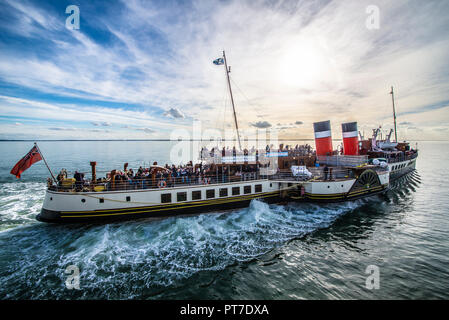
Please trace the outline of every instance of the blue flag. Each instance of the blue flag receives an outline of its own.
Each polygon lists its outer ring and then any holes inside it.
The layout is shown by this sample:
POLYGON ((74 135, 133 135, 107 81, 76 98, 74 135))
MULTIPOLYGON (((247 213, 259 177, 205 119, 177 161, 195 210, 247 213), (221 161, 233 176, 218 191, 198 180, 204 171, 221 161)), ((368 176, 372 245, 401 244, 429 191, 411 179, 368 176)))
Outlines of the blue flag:
POLYGON ((223 65, 224 63, 224 59, 222 58, 218 58, 212 62, 216 65, 223 65))

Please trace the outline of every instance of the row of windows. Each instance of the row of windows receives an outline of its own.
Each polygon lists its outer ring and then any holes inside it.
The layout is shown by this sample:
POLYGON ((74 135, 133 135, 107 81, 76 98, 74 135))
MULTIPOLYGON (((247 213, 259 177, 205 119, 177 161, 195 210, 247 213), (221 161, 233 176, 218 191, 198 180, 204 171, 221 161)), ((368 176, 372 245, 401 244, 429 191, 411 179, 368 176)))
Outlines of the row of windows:
POLYGON ((404 164, 398 165, 393 166, 392 169, 393 170, 397 170, 405 167, 406 166, 405 162, 404 164))
MULTIPOLYGON (((187 201, 187 192, 178 192, 176 195, 177 202, 187 201)), ((168 203, 172 202, 171 193, 167 193, 165 194, 161 194, 161 203, 168 203)), ((192 200, 202 200, 202 194, 200 190, 192 191, 192 200)), ((219 197, 228 197, 228 188, 219 188, 219 197)), ((215 198, 215 189, 206 190, 206 199, 215 198)), ((248 185, 243 187, 243 194, 252 194, 252 186, 248 185)), ((232 187, 231 193, 233 196, 240 195, 240 187, 232 187)), ((257 184, 259 185, 255 185, 254 192, 258 193, 262 191, 262 184, 257 184)), ((131 197, 126 195, 126 201, 129 202, 131 201, 131 197)), ((99 203, 104 203, 104 198, 99 198, 99 203)), ((85 203, 86 201, 85 199, 81 199, 81 202, 85 203)), ((49 199, 52 200, 52 198, 49 199)))
MULTIPOLYGON (((161 203, 172 203, 172 193, 166 193, 161 195, 161 203)), ((178 202, 187 201, 187 192, 178 192, 176 195, 176 201, 178 202)), ((207 189, 206 192, 206 199, 216 198, 215 189, 207 189)), ((192 200, 202 200, 202 194, 199 190, 197 191, 192 191, 192 200)), ((219 197, 228 197, 228 188, 219 188, 219 197)), ((231 192, 232 196, 240 195, 241 190, 240 187, 232 187, 231 192)), ((243 187, 243 194, 252 194, 252 186, 248 185, 243 187)), ((255 185, 255 193, 262 192, 262 186, 262 184, 255 185)))

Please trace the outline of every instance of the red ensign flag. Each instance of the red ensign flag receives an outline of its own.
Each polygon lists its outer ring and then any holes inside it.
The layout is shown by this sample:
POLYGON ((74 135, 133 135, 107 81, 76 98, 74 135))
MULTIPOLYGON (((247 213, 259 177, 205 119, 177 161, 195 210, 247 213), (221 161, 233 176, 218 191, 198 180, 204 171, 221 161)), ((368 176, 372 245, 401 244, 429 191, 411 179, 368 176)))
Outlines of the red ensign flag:
POLYGON ((22 173, 23 172, 27 169, 33 164, 41 160, 42 160, 41 154, 39 152, 36 146, 34 146, 14 167, 11 171, 10 173, 16 176, 16 178, 20 178, 22 173))

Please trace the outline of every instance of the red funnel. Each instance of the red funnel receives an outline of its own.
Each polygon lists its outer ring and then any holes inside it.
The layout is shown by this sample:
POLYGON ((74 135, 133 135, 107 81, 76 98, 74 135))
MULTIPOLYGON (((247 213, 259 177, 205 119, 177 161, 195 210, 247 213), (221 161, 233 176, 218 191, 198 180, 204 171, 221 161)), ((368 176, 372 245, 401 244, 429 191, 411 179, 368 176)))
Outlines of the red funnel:
POLYGON ((349 123, 343 123, 342 125, 343 145, 343 149, 344 155, 359 155, 358 134, 357 126, 357 122, 353 122, 349 123))
POLYGON ((314 128, 316 148, 316 153, 318 156, 327 155, 331 155, 333 150, 331 132, 330 121, 317 122, 313 124, 314 128))

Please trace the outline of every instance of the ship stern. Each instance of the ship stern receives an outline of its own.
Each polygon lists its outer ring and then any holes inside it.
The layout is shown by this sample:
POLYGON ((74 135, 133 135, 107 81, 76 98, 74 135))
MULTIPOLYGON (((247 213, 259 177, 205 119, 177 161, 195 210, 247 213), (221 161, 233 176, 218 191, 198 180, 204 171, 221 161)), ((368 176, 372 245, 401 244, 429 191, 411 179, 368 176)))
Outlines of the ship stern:
POLYGON ((53 197, 54 195, 47 190, 45 196, 41 211, 36 217, 36 221, 37 220, 41 222, 61 222, 61 216, 60 211, 55 210, 53 202, 53 197))

